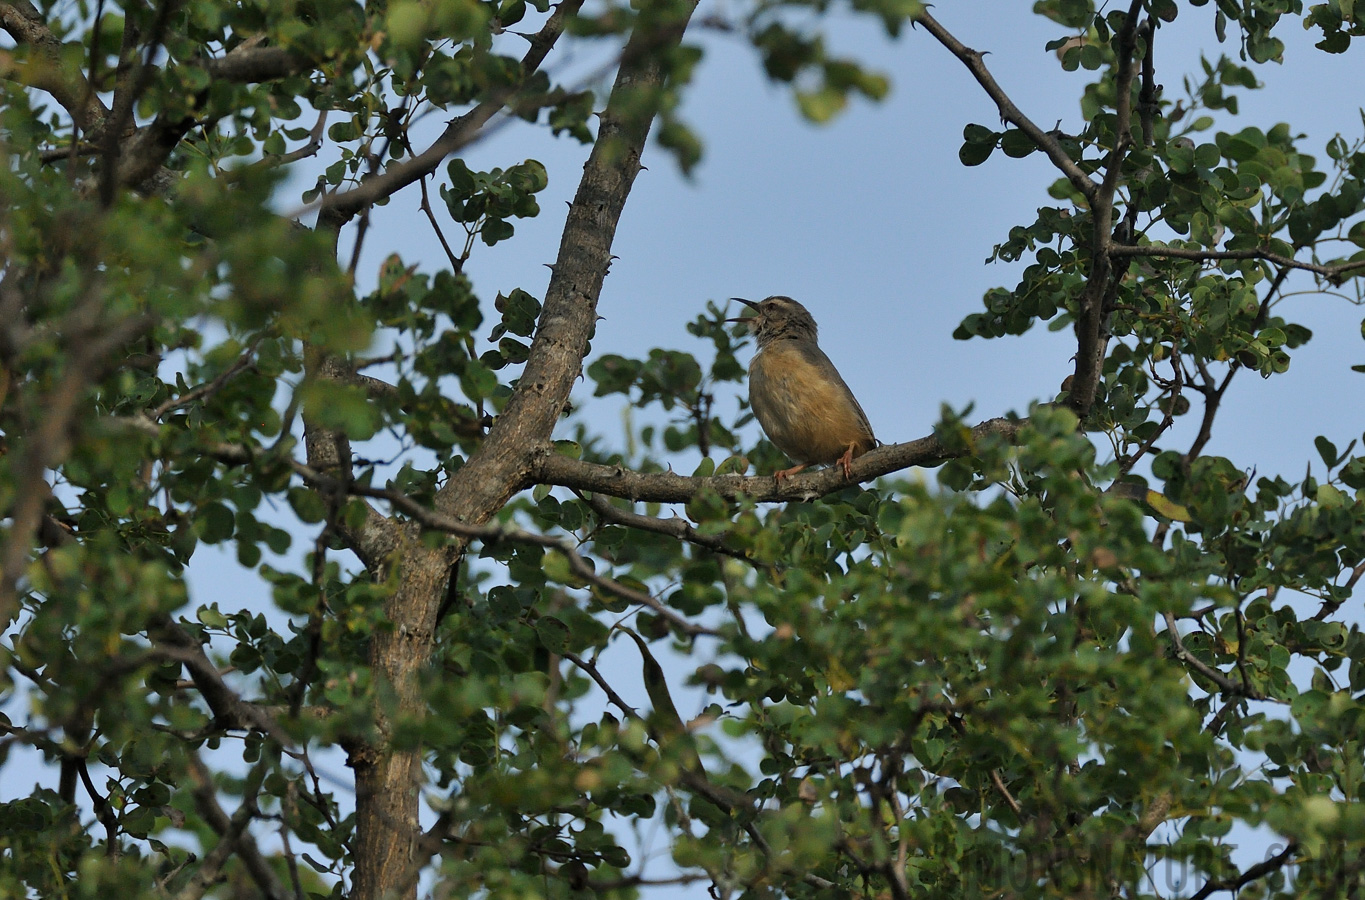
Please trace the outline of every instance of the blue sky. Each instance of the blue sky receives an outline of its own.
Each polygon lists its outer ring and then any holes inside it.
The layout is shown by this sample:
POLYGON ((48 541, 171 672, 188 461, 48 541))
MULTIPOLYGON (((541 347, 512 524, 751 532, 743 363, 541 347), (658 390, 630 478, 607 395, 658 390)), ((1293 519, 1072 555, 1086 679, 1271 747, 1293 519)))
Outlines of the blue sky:
MULTIPOLYGON (((683 329, 711 300, 785 293, 805 303, 821 326, 821 343, 857 394, 883 442, 909 440, 927 434, 944 402, 986 418, 1052 398, 1071 368, 1072 336, 1036 328, 1025 337, 955 342, 950 334, 965 315, 979 310, 985 289, 1015 284, 1018 268, 982 263, 1012 225, 1030 223, 1056 173, 1039 153, 1018 161, 997 153, 981 167, 965 168, 957 159, 963 126, 973 121, 999 129, 995 107, 963 67, 921 29, 888 41, 875 23, 840 21, 833 31, 832 47, 891 75, 893 90, 882 104, 858 101, 827 127, 802 122, 785 87, 768 82, 751 50, 737 36, 708 35, 706 55, 684 113, 706 142, 706 155, 691 180, 681 177, 671 159, 654 147, 626 208, 614 248, 618 256, 602 292, 594 353, 643 354, 649 347, 704 348, 683 329)), ((1295 355, 1289 374, 1268 381, 1244 373, 1235 384, 1211 450, 1269 471, 1299 472, 1314 453, 1311 438, 1323 429, 1341 446, 1360 433, 1365 401, 1348 366, 1361 361, 1360 309, 1335 297, 1293 297, 1276 311, 1315 330, 1315 340, 1295 355)), ((992 4, 946 4, 934 12, 965 44, 989 52, 985 61, 1019 106, 1041 126, 1080 131, 1079 95, 1089 72, 1065 73, 1044 44, 1064 31, 1042 18, 992 4)), ((1303 149, 1325 161, 1322 145, 1339 130, 1349 140, 1361 133, 1357 91, 1339 89, 1360 77, 1354 55, 1329 56, 1311 48, 1311 37, 1290 21, 1283 29, 1287 64, 1256 67, 1267 89, 1242 93, 1240 117, 1219 116, 1218 127, 1231 130, 1286 121, 1308 137, 1303 149)), ((477 249, 469 268, 483 296, 520 287, 542 297, 565 213, 586 150, 518 123, 500 131, 471 154, 471 165, 505 165, 529 154, 547 163, 551 179, 539 220, 518 223, 518 237, 502 246, 477 249)), ((1181 76, 1198 71, 1199 55, 1237 54, 1236 44, 1215 42, 1212 6, 1185 12, 1156 35, 1157 73, 1169 99, 1182 96, 1181 76)), ((373 266, 396 245, 407 259, 439 264, 443 256, 409 196, 377 213, 364 264, 373 266)), ((611 439, 620 440, 619 398, 588 406, 590 418, 611 439)))

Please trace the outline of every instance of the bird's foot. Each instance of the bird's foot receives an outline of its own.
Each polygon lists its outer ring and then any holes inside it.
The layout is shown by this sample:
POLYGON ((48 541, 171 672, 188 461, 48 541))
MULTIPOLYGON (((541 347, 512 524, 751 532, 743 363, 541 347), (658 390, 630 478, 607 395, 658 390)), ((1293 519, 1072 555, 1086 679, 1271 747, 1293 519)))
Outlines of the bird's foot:
POLYGON ((837 464, 842 468, 846 480, 852 481, 851 466, 854 447, 850 446, 841 457, 837 460, 837 464))
POLYGON ((785 480, 795 474, 807 468, 809 464, 801 464, 793 467, 775 472, 774 477, 779 485, 785 480))

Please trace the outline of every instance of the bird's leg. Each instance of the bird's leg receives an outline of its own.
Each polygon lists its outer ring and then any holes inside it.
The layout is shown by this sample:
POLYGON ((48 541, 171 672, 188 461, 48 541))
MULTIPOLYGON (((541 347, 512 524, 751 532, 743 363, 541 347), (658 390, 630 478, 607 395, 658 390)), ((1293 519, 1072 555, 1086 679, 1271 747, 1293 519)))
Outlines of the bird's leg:
POLYGON ((809 463, 803 463, 790 468, 775 472, 774 476, 779 485, 786 479, 808 467, 809 463))
POLYGON ((854 444, 850 444, 842 456, 836 462, 843 470, 846 480, 852 481, 851 468, 851 463, 853 458, 854 444))

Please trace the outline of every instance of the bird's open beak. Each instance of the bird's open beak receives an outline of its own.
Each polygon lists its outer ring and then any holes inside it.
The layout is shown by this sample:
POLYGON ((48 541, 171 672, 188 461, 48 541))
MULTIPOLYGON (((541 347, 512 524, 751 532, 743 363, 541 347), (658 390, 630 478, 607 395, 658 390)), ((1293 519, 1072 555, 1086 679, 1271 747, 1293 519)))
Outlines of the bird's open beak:
MULTIPOLYGON (((730 298, 730 300, 739 302, 757 312, 759 308, 758 304, 743 298, 735 297, 730 298)), ((746 317, 731 318, 725 320, 726 322, 741 323, 748 323, 752 317, 744 316, 746 317)))

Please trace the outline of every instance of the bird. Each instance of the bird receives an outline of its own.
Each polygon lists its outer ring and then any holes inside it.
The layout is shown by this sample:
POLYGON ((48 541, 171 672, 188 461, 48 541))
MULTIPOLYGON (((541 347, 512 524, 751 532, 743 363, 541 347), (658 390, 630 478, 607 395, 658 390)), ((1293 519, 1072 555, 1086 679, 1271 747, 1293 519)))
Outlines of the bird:
POLYGON ((837 463, 850 481, 852 460, 878 445, 867 416, 829 358, 818 347, 816 321, 804 306, 788 296, 774 295, 756 303, 743 298, 730 298, 752 309, 753 315, 725 320, 749 325, 759 347, 749 366, 750 406, 768 439, 798 465, 774 473, 778 483, 812 465, 837 463))

